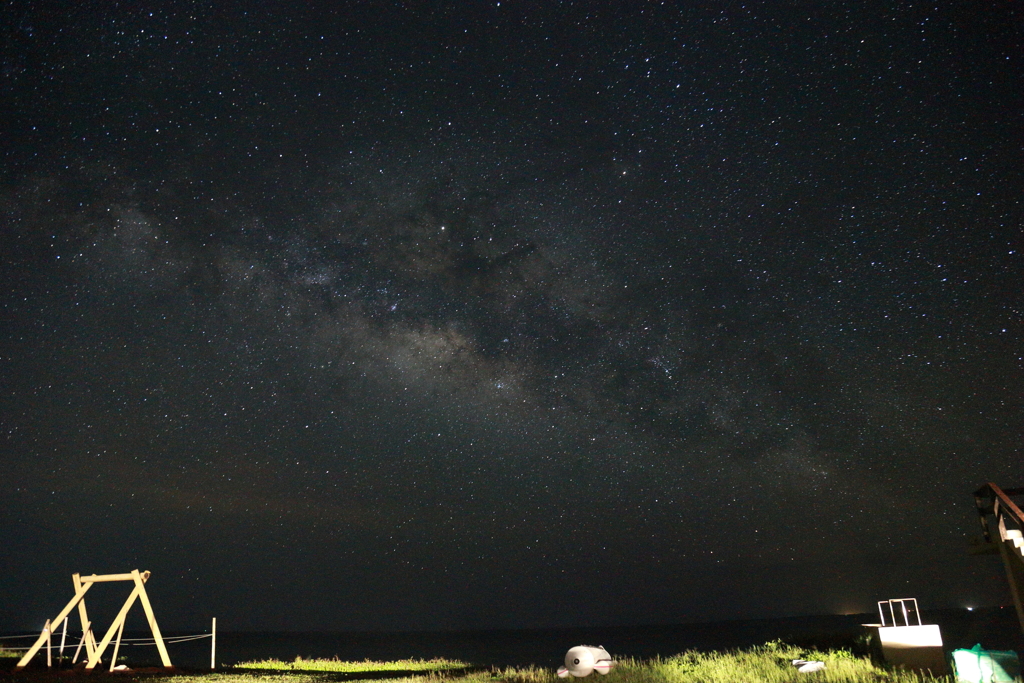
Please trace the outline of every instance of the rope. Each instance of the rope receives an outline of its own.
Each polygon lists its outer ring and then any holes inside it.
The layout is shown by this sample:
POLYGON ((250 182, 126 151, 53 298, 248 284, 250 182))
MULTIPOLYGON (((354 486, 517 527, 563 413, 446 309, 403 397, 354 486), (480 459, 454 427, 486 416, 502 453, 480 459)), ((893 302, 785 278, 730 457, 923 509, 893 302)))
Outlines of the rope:
MULTIPOLYGON (((208 638, 212 638, 214 634, 197 634, 193 635, 175 636, 163 638, 165 644, 172 644, 208 638)), ((156 641, 152 638, 122 638, 121 642, 130 644, 134 646, 142 646, 155 645, 156 641)), ((28 651, 31 647, 9 646, 4 646, 4 649, 10 651, 28 651)), ((4 636, 0 638, 39 638, 38 634, 33 635, 15 636, 4 636)), ((58 647, 55 644, 54 648, 58 647)))
MULTIPOLYGON (((212 634, 199 634, 195 635, 188 635, 164 637, 163 639, 165 643, 180 642, 187 640, 199 639, 212 637, 212 634)), ((151 637, 146 637, 142 638, 122 638, 121 643, 131 643, 152 644, 156 641, 151 637)))
MULTIPOLYGON (((166 644, 171 644, 208 638, 212 638, 212 634, 201 634, 201 635, 169 637, 163 639, 166 644)), ((141 646, 154 645, 156 641, 151 638, 149 639, 132 639, 133 642, 129 643, 135 646, 141 646)), ((128 642, 128 639, 122 639, 122 642, 128 642)))
POLYGON ((173 639, 165 639, 165 641, 173 643, 182 642, 193 640, 197 640, 207 638, 212 638, 214 634, 198 634, 200 635, 186 636, 181 636, 173 637, 173 639))

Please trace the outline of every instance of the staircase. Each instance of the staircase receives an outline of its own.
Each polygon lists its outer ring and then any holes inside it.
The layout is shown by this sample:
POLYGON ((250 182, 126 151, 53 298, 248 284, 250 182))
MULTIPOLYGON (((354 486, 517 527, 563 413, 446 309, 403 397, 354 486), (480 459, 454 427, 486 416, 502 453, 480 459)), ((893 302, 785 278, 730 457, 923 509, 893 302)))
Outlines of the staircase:
POLYGON ((1022 630, 1024 633, 1024 532, 1024 513, 1011 497, 1024 495, 1024 488, 1002 489, 993 483, 987 483, 975 492, 974 496, 981 523, 986 547, 1001 555, 1022 630), (989 525, 989 517, 994 517, 999 540, 995 541, 989 525))
POLYGON ((1024 535, 1020 529, 1000 529, 1000 535, 1002 539, 1007 545, 1010 545, 1024 558, 1024 535))

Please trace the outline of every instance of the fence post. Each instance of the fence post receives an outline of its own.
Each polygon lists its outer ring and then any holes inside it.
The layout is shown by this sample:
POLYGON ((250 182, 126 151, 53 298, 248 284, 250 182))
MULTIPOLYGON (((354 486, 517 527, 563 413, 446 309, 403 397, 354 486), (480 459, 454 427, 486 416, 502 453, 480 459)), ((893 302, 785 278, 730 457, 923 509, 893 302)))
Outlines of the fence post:
POLYGON ((216 617, 213 617, 212 620, 211 635, 211 655, 210 666, 211 670, 216 668, 215 658, 216 648, 216 617))
POLYGON ((58 666, 61 666, 63 661, 63 655, 65 644, 66 636, 67 634, 68 618, 66 615, 63 621, 63 628, 61 642, 59 652, 59 662, 58 666))

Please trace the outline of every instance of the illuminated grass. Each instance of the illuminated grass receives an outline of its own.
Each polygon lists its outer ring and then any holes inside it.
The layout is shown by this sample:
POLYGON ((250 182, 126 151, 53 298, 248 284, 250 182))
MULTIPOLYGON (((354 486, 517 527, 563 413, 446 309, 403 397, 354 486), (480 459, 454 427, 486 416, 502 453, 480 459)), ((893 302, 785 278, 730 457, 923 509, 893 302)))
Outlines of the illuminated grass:
MULTIPOLYGON (((290 673, 261 675, 232 673, 199 675, 194 677, 177 675, 172 678, 166 679, 160 683, 326 683, 339 680, 330 676, 331 671, 324 673, 290 673), (216 676, 215 682, 210 680, 216 676)), ((436 683, 442 680, 435 676, 425 675, 383 679, 390 683, 436 683)), ((356 681, 360 679, 343 679, 347 681, 356 681)), ((364 679, 368 680, 382 680, 380 679, 364 679)))
MULTIPOLYGON (((558 679, 555 668, 542 668, 534 666, 529 667, 509 668, 501 670, 496 669, 481 674, 482 678, 493 682, 500 681, 511 683, 551 683, 560 682, 564 679, 558 679)), ((468 680, 472 675, 462 678, 468 683, 475 683, 468 680)), ((591 680, 587 683, 598 683, 598 681, 591 680)), ((579 679, 572 679, 567 683, 570 683, 579 679)), ((603 675, 603 680, 609 677, 603 675)))
MULTIPOLYGON (((855 656, 844 650, 821 651, 807 650, 776 641, 758 647, 724 652, 686 652, 670 657, 647 660, 621 659, 608 676, 592 675, 585 683, 949 683, 950 677, 935 677, 875 666, 868 658, 855 656), (826 664, 825 671, 801 674, 791 663, 793 659, 820 660, 826 664)), ((224 672, 142 675, 122 674, 116 677, 119 683, 322 683, 528 683, 561 683, 554 668, 527 667, 481 670, 471 670, 467 663, 445 659, 347 662, 336 659, 297 659, 291 662, 272 660, 242 663, 224 672)), ((25 674, 31 682, 48 683, 54 682, 54 674, 36 669, 25 674)), ((112 680, 107 674, 98 672, 93 675, 112 680)), ((570 678, 564 683, 575 683, 578 679, 570 678)))
MULTIPOLYGON (((454 679, 442 678, 439 674, 432 672, 420 676, 378 677, 363 679, 347 676, 339 678, 342 674, 335 672, 317 672, 267 671, 263 673, 233 672, 216 672, 200 673, 196 672, 160 673, 108 673, 106 669, 98 669, 88 676, 90 680, 123 683, 337 683, 341 681, 348 683, 379 683, 383 680, 387 683, 449 683, 454 679)), ((27 683, 52 683, 56 681, 68 681, 66 672, 58 674, 41 669, 29 669, 16 675, 18 680, 27 683)))
POLYGON ((400 671, 430 672, 437 671, 453 671, 468 668, 468 664, 458 661, 437 658, 429 660, 413 659, 382 662, 367 660, 355 662, 336 659, 305 659, 297 656, 294 661, 289 662, 273 659, 240 663, 235 665, 236 669, 255 669, 273 671, 310 671, 352 673, 400 671))
MULTIPOLYGON (((906 671, 878 667, 865 657, 858 657, 845 650, 821 651, 803 649, 776 641, 748 649, 723 652, 703 652, 691 651, 670 657, 647 660, 620 659, 615 669, 607 676, 592 675, 587 683, 915 683, 948 682, 947 676, 934 677, 906 671), (817 660, 825 662, 825 670, 809 674, 801 673, 792 664, 793 659, 817 660)), ((467 667, 464 663, 433 659, 434 668, 427 668, 433 663, 420 660, 401 662, 360 662, 352 663, 317 660, 338 667, 317 670, 358 672, 414 670, 412 664, 423 666, 428 675, 399 679, 404 683, 559 683, 554 668, 522 667, 460 673, 458 669, 467 667), (339 668, 343 665, 362 668, 339 668)), ((277 662, 278 671, 298 671, 297 666, 312 663, 300 661, 293 663, 277 662)), ((288 683, 307 683, 302 680, 288 683)), ((248 664, 238 667, 250 668, 248 664)))
POLYGON ((911 672, 877 667, 867 657, 856 657, 846 650, 822 651, 806 650, 776 641, 750 649, 724 652, 687 652, 671 657, 638 662, 625 660, 608 677, 608 683, 652 683, 903 683, 925 683, 931 681, 949 681, 947 676, 934 677, 911 672), (825 662, 825 670, 813 673, 800 673, 792 664, 793 659, 816 660, 825 662))

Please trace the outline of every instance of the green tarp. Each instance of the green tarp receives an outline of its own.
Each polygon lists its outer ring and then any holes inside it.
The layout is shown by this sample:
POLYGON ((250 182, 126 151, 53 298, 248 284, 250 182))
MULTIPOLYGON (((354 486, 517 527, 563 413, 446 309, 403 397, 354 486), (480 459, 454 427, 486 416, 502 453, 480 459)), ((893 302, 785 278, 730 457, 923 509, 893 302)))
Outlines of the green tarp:
POLYGON ((957 680, 963 683, 1013 683, 1020 680, 1020 663, 1016 651, 992 651, 982 649, 981 645, 977 643, 972 649, 957 649, 952 652, 952 659, 953 669, 957 680))

